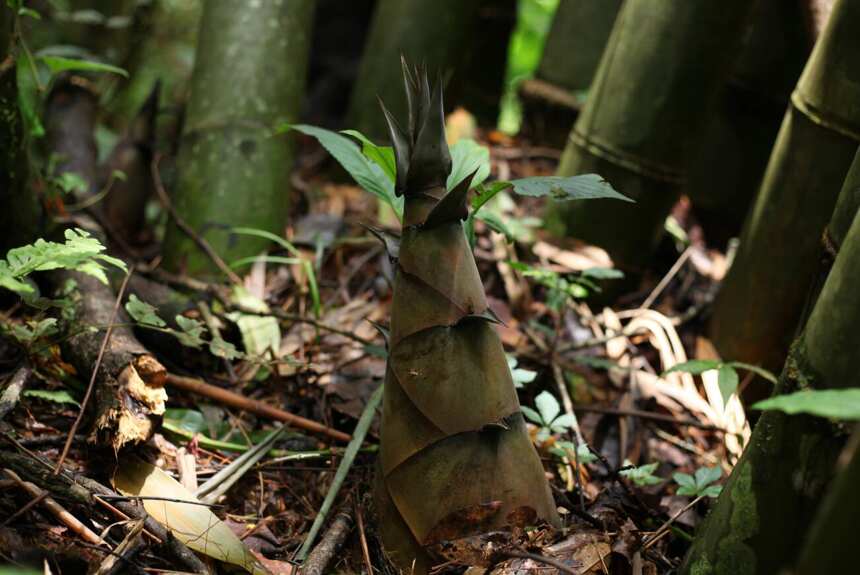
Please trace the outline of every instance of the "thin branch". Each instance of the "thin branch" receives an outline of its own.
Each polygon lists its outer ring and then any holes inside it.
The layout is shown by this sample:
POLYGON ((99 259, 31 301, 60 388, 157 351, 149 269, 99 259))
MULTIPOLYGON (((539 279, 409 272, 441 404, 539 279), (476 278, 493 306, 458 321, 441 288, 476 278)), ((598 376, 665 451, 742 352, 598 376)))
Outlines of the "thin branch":
POLYGON ((95 363, 93 367, 90 379, 83 399, 80 406, 77 417, 68 433, 67 438, 62 451, 53 472, 55 475, 59 473, 71 447, 74 438, 85 412, 95 386, 95 382, 106 350, 111 336, 126 288, 131 277, 134 272, 134 267, 132 264, 119 289, 103 340, 95 363))

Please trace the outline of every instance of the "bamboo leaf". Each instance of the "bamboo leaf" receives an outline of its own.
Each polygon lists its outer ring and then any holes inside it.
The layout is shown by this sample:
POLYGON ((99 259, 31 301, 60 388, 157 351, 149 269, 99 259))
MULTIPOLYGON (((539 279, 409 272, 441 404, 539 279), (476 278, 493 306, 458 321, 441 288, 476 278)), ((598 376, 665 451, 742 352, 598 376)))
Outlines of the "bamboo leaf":
POLYGON ((472 139, 465 138, 457 141, 450 149, 452 164, 452 169, 446 181, 446 188, 450 191, 470 175, 474 173, 470 187, 480 186, 490 174, 490 160, 489 149, 472 139))
POLYGON ((266 575, 270 572, 262 566, 239 538, 205 505, 201 505, 198 499, 182 485, 159 468, 137 458, 131 457, 126 459, 119 465, 113 483, 118 492, 128 496, 141 497, 144 508, 157 521, 166 527, 181 541, 194 550, 221 561, 235 565, 254 575, 266 575))
POLYGON ((608 182, 596 174, 587 174, 569 177, 553 176, 523 178, 510 181, 516 194, 537 197, 547 197, 559 201, 607 198, 633 202, 633 200, 614 190, 608 182))
POLYGON ((718 369, 718 386, 720 390, 724 405, 727 405, 730 398, 737 390, 739 379, 737 372, 732 366, 723 363, 718 369))
POLYGON ((777 384, 777 377, 771 372, 761 367, 743 362, 733 361, 727 364, 737 368, 744 369, 753 373, 774 384, 777 384))
POLYGON ((41 55, 38 59, 47 66, 53 75, 65 71, 112 73, 128 78, 128 72, 121 68, 112 65, 94 61, 57 56, 41 55))
POLYGON ((403 201, 395 196, 393 183, 381 167, 364 156, 358 146, 348 138, 336 132, 313 126, 300 124, 293 125, 285 124, 275 131, 281 133, 292 129, 317 139, 320 144, 325 148, 363 189, 375 195, 381 200, 390 205, 398 217, 402 219, 403 201))
POLYGON ((755 409, 766 410, 778 410, 790 414, 807 414, 841 420, 860 420, 860 388, 851 388, 849 389, 814 390, 801 391, 790 394, 774 397, 757 403, 751 406, 755 409))
POLYGON ((695 375, 699 375, 707 371, 720 368, 721 362, 716 360, 700 360, 692 360, 676 364, 662 374, 664 375, 675 372, 685 372, 695 375))
POLYGON ((394 149, 389 146, 378 146, 357 130, 342 130, 341 133, 351 136, 359 140, 362 145, 362 153, 369 159, 379 166, 392 182, 396 181, 397 170, 394 149))

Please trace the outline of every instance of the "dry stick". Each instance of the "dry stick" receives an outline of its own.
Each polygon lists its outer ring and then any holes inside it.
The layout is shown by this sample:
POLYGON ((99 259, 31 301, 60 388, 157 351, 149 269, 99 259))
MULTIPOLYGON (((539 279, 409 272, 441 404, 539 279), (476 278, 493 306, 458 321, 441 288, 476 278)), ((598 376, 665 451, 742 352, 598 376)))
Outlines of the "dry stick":
MULTIPOLYGON (((31 500, 19 509, 0 524, 0 528, 4 528, 10 524, 16 519, 38 504, 49 495, 45 490, 41 495, 31 500)), ((13 484, 17 484, 14 480, 10 480, 13 484)))
POLYGON ((229 267, 206 240, 197 233, 177 212, 171 202, 162 183, 158 167, 161 155, 157 154, 153 159, 151 166, 151 172, 155 190, 163 207, 168 213, 178 227, 191 238, 194 242, 213 262, 226 277, 233 283, 237 285, 241 285, 243 280, 234 272, 229 267))
POLYGON ((29 367, 23 366, 16 371, 10 379, 0 396, 0 421, 16 406, 23 389, 32 372, 29 367))
POLYGON ((340 512, 332 522, 330 527, 319 543, 308 556, 300 571, 301 575, 322 575, 327 572, 327 567, 342 545, 352 528, 352 519, 347 512, 340 512))
POLYGON ((312 420, 290 413, 257 400, 251 399, 238 394, 207 383, 199 379, 172 374, 168 374, 166 381, 174 387, 212 399, 226 405, 291 425, 312 432, 324 434, 338 441, 349 442, 352 436, 312 420))
POLYGON ((42 504, 62 522, 86 541, 95 545, 101 545, 104 543, 100 537, 59 504, 45 491, 31 482, 24 481, 13 471, 7 468, 3 470, 9 477, 17 482, 20 487, 36 498, 43 497, 42 504))
POLYGON ((68 433, 67 438, 62 451, 53 472, 55 475, 59 473, 71 447, 75 435, 86 410, 89 401, 95 386, 95 382, 108 344, 113 331, 114 326, 124 293, 131 277, 134 272, 133 264, 128 271, 119 289, 106 331, 95 363, 93 367, 91 376, 83 399, 80 406, 77 417, 68 433))
POLYGON ((367 575, 373 575, 373 571, 372 562, 370 556, 369 549, 365 532, 363 516, 360 503, 356 502, 355 510, 357 526, 358 527, 361 550, 367 571, 367 575))
POLYGON ((655 531, 653 535, 642 543, 641 550, 645 550, 649 548, 667 533, 669 532, 669 527, 682 515, 693 507, 706 496, 704 495, 699 495, 699 496, 682 509, 677 512, 655 531))
POLYGON ((640 307, 646 309, 650 308, 650 307, 663 291, 670 281, 671 281, 691 255, 692 246, 688 246, 661 280, 647 297, 640 307))

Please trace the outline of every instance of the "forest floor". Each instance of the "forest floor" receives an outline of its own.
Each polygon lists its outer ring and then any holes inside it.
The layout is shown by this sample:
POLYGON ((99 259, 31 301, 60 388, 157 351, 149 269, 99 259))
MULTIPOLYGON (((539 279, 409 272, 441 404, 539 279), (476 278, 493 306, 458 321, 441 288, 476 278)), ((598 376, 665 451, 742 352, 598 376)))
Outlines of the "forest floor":
MULTIPOLYGON (((438 572, 501 573, 538 572, 651 574, 672 572, 679 564, 719 482, 731 469, 750 430, 736 397, 724 405, 715 370, 699 374, 665 371, 690 359, 717 358, 703 332, 703 318, 726 267, 724 254, 706 249, 684 200, 675 208, 676 238, 666 241, 654 268, 611 307, 602 307, 596 285, 619 280, 591 278, 585 270, 612 267, 604 251, 550 238, 539 229, 541 203, 500 200, 493 205, 516 235, 513 244, 478 221, 475 255, 493 310, 505 323, 499 329, 523 405, 534 409, 544 424, 529 423, 566 526, 558 531, 545 526, 509 535, 502 543, 489 537, 448 547, 438 572), (554 427, 551 421, 564 412, 577 415, 554 427)), ((301 196, 290 239, 314 265, 320 300, 315 304, 306 267, 259 262, 241 272, 245 290, 279 311, 279 347, 269 362, 217 359, 186 349, 156 353, 169 372, 167 409, 156 437, 136 451, 190 490, 202 484, 210 495, 198 510, 221 519, 272 573, 292 573, 299 550, 305 544, 321 573, 393 573, 381 551, 372 497, 379 420, 374 419, 339 491, 326 506, 328 517, 308 544, 309 533, 344 460, 346 442, 292 426, 255 451, 278 425, 261 402, 349 435, 385 373, 385 344, 374 323, 388 323, 392 270, 385 249, 362 225, 377 224, 377 201, 357 187, 328 178, 334 163, 311 141, 306 141, 293 185, 301 196), (198 379, 257 403, 244 403, 193 385, 198 379), (247 452, 257 456, 229 467, 247 452), (204 483, 226 467, 231 472, 204 483)), ((55 345, 32 376, 32 393, 23 393, 1 422, 0 467, 17 470, 0 478, 0 554, 11 564, 25 565, 43 556, 52 573, 189 571, 188 564, 150 544, 159 537, 145 528, 116 527, 128 517, 110 501, 132 505, 142 496, 152 516, 182 494, 169 481, 144 495, 133 496, 114 479, 116 453, 90 445, 85 422, 64 458, 63 448, 80 408, 76 395, 62 395, 73 373, 55 345), (64 472, 49 478, 61 458, 64 472)), ((505 179, 553 173, 559 153, 492 133, 481 140, 490 147, 494 178, 505 179)), ((214 288, 190 278, 168 278, 153 272, 152 262, 139 262, 137 273, 197 293, 193 298, 216 303, 214 288)), ((13 375, 20 360, 13 346, 0 345, 3 371, 13 375)), ((11 322, 25 322, 27 309, 16 307, 2 311, 11 322)), ((219 548, 219 534, 210 524, 198 537, 219 548)), ((118 473, 132 475, 135 464, 123 450, 118 473)), ((242 340, 235 327, 226 326, 223 337, 239 345, 242 340)), ((204 319, 196 308, 187 317, 204 319)), ((469 477, 451 477, 452 485, 469 477)))

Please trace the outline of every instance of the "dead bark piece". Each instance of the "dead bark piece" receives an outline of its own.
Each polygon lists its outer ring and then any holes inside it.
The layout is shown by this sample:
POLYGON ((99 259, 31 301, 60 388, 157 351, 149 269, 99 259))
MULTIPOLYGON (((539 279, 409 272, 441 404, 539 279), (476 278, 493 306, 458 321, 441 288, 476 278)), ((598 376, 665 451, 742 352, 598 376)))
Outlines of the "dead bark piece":
POLYGON ((308 557, 301 570, 301 575, 320 575, 331 571, 326 569, 337 554, 353 526, 352 516, 342 511, 334 519, 329 529, 308 557))
POLYGON ((18 369, 9 380, 7 384, 0 395, 0 421, 10 412, 14 409, 17 404, 24 387, 32 372, 29 367, 24 366, 18 369))
MULTIPOLYGON (((128 325, 130 320, 124 311, 120 310, 96 377, 95 390, 94 427, 90 440, 108 443, 116 450, 127 444, 145 441, 151 437, 160 416, 164 413, 167 394, 164 388, 167 371, 139 342, 128 325)), ((68 270, 53 273, 54 285, 62 286, 70 279, 75 281, 80 295, 75 305, 75 318, 69 332, 76 334, 68 339, 63 346, 63 353, 81 375, 91 374, 104 338, 104 332, 111 320, 116 299, 112 289, 90 276, 68 270)))

